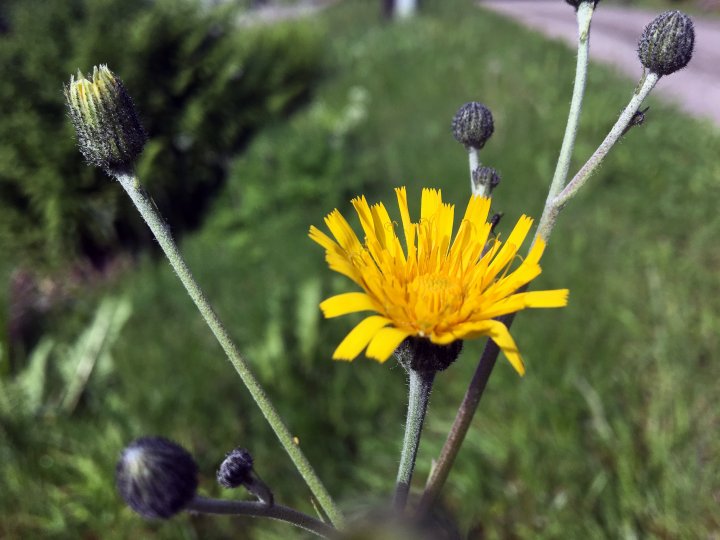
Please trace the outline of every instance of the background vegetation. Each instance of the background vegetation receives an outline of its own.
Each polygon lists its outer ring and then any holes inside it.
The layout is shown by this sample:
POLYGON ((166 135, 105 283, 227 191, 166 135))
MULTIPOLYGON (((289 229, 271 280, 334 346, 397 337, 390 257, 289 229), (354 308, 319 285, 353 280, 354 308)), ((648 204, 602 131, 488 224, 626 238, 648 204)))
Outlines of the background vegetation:
MULTIPOLYGON (((506 214, 500 228, 504 234, 522 212, 539 217, 563 130, 574 67, 573 52, 460 0, 425 2, 422 16, 404 25, 383 25, 378 18, 377 1, 344 2, 323 14, 314 34, 325 46, 318 56, 327 74, 311 102, 291 118, 267 128, 228 163, 228 179, 199 230, 185 237, 181 248, 330 490, 350 509, 384 499, 392 490, 404 416, 405 388, 402 371, 391 362, 380 365, 362 358, 351 364, 330 362, 331 350, 352 324, 347 320, 321 321, 317 301, 348 286, 326 269, 321 250, 306 238, 307 230, 335 206, 349 215, 349 199, 357 193, 388 202, 396 185, 407 185, 416 208, 421 186, 441 187, 446 198, 462 207, 468 196, 466 153, 450 136, 449 122, 459 104, 477 98, 492 108, 497 130, 481 156, 504 175, 493 206, 506 214)), ((708 538, 720 531, 716 502, 720 489, 717 393, 720 314, 717 250, 713 249, 720 227, 713 194, 720 178, 718 131, 652 100, 648 122, 630 133, 582 194, 565 210, 546 256, 538 288, 570 287, 572 303, 562 311, 521 314, 513 330, 530 370, 522 380, 504 363, 499 363, 444 495, 446 510, 470 538, 708 538)), ((221 495, 213 474, 225 451, 239 444, 253 450, 260 475, 275 488, 276 499, 312 512, 307 492, 166 265, 145 253, 135 269, 86 290, 53 319, 34 353, 2 375, 4 405, 0 419, 0 537, 286 538, 298 535, 284 527, 245 519, 181 516, 168 522, 145 522, 123 507, 112 487, 115 457, 126 442, 143 434, 160 434, 180 441, 198 457, 203 494, 221 495), (72 406, 81 359, 95 367, 72 406)), ((483 343, 469 343, 457 364, 439 377, 420 454, 416 488, 420 488, 441 445, 483 343)), ((636 84, 593 65, 577 150, 577 165, 594 150, 636 84)), ((126 78, 145 69, 125 63, 116 52, 119 73, 126 78)), ((55 94, 67 76, 63 71, 43 91, 55 94)), ((58 167, 50 155, 42 161, 49 170, 58 167)), ((144 91, 127 82, 140 102, 144 91)), ((58 145, 70 134, 58 127, 58 145)), ((235 121, 232 113, 210 126, 235 121)), ((144 172, 155 197, 150 170, 144 172)), ((158 121, 142 110, 148 124, 158 121)))

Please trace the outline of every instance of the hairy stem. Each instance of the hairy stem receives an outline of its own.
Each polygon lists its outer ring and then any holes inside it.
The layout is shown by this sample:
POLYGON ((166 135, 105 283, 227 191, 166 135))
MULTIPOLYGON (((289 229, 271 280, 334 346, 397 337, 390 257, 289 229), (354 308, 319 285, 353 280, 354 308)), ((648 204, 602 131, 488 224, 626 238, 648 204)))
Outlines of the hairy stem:
POLYGON ((408 409, 400 463, 397 478, 394 505, 397 511, 402 511, 406 505, 415 464, 424 422, 434 378, 436 372, 419 371, 408 368, 409 382, 408 409))
POLYGON ((554 206, 561 208, 579 191, 609 152, 622 136, 645 99, 653 89, 659 79, 659 75, 651 72, 646 75, 639 88, 621 114, 613 127, 598 148, 572 180, 554 200, 554 206))
POLYGON ((479 190, 476 186, 473 178, 473 174, 476 169, 480 166, 479 155, 479 150, 472 147, 468 147, 468 159, 470 178, 470 184, 472 195, 488 196, 489 194, 484 193, 485 190, 479 190))
POLYGON ((545 220, 549 219, 551 215, 549 209, 552 205, 554 199, 564 187, 568 174, 576 138, 586 84, 590 44, 590 26, 594 10, 594 3, 584 2, 578 6, 577 14, 578 32, 577 62, 575 78, 570 108, 564 136, 554 174, 545 204, 545 210, 540 220, 539 230, 543 228, 545 220))
POLYGON ((136 176, 132 174, 116 174, 117 179, 130 197, 160 245, 174 270, 178 276, 209 327, 275 433, 277 437, 320 505, 335 526, 342 526, 342 516, 330 495, 301 450, 294 442, 292 435, 239 351, 224 325, 212 308, 206 296, 197 283, 173 239, 169 229, 159 214, 155 206, 142 189, 136 176))
POLYGON ((337 530, 313 517, 286 506, 278 505, 269 505, 259 502, 212 499, 198 496, 184 509, 188 511, 209 514, 234 515, 243 515, 255 517, 264 517, 285 522, 324 538, 335 538, 339 536, 337 530))

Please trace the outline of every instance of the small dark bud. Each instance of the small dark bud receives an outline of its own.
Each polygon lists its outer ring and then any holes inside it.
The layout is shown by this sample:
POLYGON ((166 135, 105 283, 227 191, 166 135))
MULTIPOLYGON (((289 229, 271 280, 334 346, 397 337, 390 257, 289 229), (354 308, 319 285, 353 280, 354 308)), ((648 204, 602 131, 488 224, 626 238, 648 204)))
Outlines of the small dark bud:
POLYGON ((676 10, 663 13, 646 26, 640 39, 638 47, 639 58, 644 67, 650 71, 662 76, 671 74, 685 67, 692 58, 695 36, 692 20, 686 15, 676 10))
POLYGON ((160 518, 167 519, 182 510, 195 496, 198 484, 198 468, 191 454, 176 443, 161 437, 144 437, 136 440, 123 450, 116 468, 116 484, 119 493, 131 509, 146 518, 160 518))
POLYGON ((500 183, 501 177, 495 169, 491 167, 481 166, 472 171, 472 180, 474 188, 473 192, 480 192, 486 190, 490 192, 500 183))
POLYGON ((133 103, 122 82, 105 66, 94 67, 90 81, 80 71, 64 89, 69 114, 76 131, 79 149, 89 163, 102 168, 111 175, 131 169, 142 151, 147 138, 144 130, 141 125, 133 103))
POLYGON ((572 6, 577 10, 581 3, 593 3, 593 7, 597 6, 598 1, 600 0, 566 0, 566 2, 572 6))
POLYGON ((265 484, 255 472, 253 468, 253 459, 248 450, 239 447, 226 454, 226 457, 217 472, 217 480, 220 485, 229 489, 233 489, 241 486, 268 506, 274 505, 274 497, 272 492, 269 487, 265 484))
POLYGON ((236 488, 243 485, 251 479, 253 468, 253 459, 248 450, 241 448, 237 448, 226 454, 225 458, 217 472, 217 480, 220 485, 226 488, 231 489, 236 488))
POLYGON ((478 102, 470 102, 465 104, 458 110, 453 119, 452 124, 453 135, 457 141, 470 148, 481 149, 493 133, 494 129, 493 117, 491 111, 484 105, 478 102))
POLYGON ((399 362, 406 370, 410 369, 421 372, 436 372, 445 370, 459 357, 463 344, 462 340, 458 340, 448 345, 439 345, 432 343, 429 339, 416 337, 409 337, 404 340, 396 350, 395 354, 399 362))

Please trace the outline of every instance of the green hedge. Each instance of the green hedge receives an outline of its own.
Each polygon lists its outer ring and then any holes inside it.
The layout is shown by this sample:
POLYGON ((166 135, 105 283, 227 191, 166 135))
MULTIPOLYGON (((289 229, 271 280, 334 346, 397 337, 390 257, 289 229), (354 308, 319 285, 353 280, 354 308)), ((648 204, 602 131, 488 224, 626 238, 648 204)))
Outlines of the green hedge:
POLYGON ((100 264, 119 249, 151 245, 151 241, 135 214, 106 175, 83 164, 63 104, 62 84, 79 68, 85 73, 98 63, 107 63, 124 81, 136 103, 150 138, 138 168, 163 214, 171 222, 176 233, 198 224, 213 194, 225 179, 227 162, 260 126, 281 116, 303 101, 320 75, 322 32, 312 23, 289 23, 253 28, 236 27, 237 9, 228 7, 205 11, 192 1, 104 0, 72 0, 48 3, 37 0, 11 0, 0 9, 5 30, 0 36, 0 64, 5 75, 0 82, 0 248, 6 258, 53 268, 82 256, 100 264))

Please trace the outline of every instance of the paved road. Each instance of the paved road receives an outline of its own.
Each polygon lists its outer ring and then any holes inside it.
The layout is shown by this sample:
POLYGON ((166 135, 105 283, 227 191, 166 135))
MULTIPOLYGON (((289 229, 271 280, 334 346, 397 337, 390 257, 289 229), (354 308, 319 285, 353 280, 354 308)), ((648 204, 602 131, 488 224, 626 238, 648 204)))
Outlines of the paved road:
MULTIPOLYGON (((653 94, 665 97, 693 116, 709 119, 720 127, 720 20, 699 20, 695 16, 696 45, 693 57, 688 67, 674 74, 661 78, 653 94)), ((634 79, 638 79, 642 69, 637 56, 637 43, 643 29, 659 12, 611 6, 600 3, 593 18, 591 37, 591 59, 613 65, 622 72, 634 79)), ((574 47, 577 39, 577 28, 574 10, 564 2, 557 0, 480 0, 480 6, 508 16, 551 37, 566 41, 574 47)))

